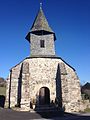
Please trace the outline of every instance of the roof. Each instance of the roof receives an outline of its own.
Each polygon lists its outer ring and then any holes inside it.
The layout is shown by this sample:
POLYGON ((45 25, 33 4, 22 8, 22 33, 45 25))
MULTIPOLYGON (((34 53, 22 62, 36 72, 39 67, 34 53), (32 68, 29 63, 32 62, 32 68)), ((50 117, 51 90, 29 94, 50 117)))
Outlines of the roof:
POLYGON ((46 58, 53 59, 60 59, 68 66, 75 71, 76 71, 74 68, 65 61, 60 57, 55 57, 57 56, 53 57, 54 56, 50 57, 27 57, 23 60, 14 66, 9 70, 11 70, 15 67, 20 64, 25 60, 27 59, 40 58, 45 58, 48 59, 46 58))
POLYGON ((50 27, 46 18, 42 9, 41 7, 35 19, 30 31, 33 32, 34 31, 38 31, 42 30, 47 31, 53 33, 54 33, 52 29, 50 27))
POLYGON ((39 34, 37 35, 44 34, 54 34, 54 40, 56 40, 56 37, 54 32, 49 25, 47 20, 42 9, 42 7, 41 7, 37 15, 36 16, 36 17, 31 28, 26 37, 26 38, 30 43, 30 33, 39 34))

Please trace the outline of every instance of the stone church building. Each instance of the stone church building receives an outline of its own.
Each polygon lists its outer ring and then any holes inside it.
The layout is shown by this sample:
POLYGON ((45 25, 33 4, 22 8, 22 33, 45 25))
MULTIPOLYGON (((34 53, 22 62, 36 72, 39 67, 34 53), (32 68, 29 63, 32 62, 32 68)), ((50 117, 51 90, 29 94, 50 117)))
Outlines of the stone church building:
POLYGON ((7 79, 6 103, 6 107, 7 106, 11 108, 16 107, 20 107, 21 110, 29 111, 32 109, 39 109, 39 108, 47 106, 52 108, 56 107, 60 108, 64 108, 66 112, 72 112, 79 111, 80 109, 81 94, 80 89, 80 82, 76 72, 74 68, 67 63, 61 58, 55 55, 55 47, 54 43, 56 39, 56 36, 54 32, 49 25, 47 20, 42 9, 42 7, 41 6, 31 28, 29 32, 26 36, 27 41, 30 43, 30 53, 31 51, 30 57, 25 58, 24 60, 15 66, 11 68, 10 73, 7 79))

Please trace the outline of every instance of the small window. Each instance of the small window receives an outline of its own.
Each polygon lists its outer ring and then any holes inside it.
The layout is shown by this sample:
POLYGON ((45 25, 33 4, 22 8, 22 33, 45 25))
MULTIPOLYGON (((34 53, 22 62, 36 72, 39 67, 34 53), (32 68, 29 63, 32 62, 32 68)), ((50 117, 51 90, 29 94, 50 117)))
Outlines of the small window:
POLYGON ((40 47, 43 48, 45 47, 45 41, 44 40, 40 40, 40 47))

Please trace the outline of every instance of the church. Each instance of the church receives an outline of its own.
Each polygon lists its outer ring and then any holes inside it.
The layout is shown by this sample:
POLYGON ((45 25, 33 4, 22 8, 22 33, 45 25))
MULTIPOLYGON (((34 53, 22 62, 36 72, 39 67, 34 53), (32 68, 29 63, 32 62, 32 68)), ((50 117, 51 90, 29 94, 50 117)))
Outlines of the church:
POLYGON ((26 36, 26 40, 29 42, 30 46, 30 57, 25 58, 24 60, 16 65, 10 69, 10 73, 7 79, 6 103, 6 106, 10 108, 19 107, 21 110, 28 111, 40 109, 46 106, 51 109, 58 108, 64 109, 67 112, 78 112, 80 109, 81 95, 80 86, 80 82, 76 72, 74 68, 67 63, 60 57, 56 56, 55 51, 55 43, 56 37, 55 33, 49 25, 43 11, 42 6, 40 6, 40 8, 38 12, 30 30, 26 36))

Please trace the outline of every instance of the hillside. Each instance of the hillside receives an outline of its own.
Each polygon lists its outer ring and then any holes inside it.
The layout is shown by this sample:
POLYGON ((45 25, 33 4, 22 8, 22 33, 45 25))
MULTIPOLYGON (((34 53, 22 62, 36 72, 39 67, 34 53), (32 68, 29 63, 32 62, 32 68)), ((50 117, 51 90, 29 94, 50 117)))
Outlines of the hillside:
POLYGON ((6 81, 4 80, 5 79, 0 77, 0 87, 5 87, 6 85, 6 81))

